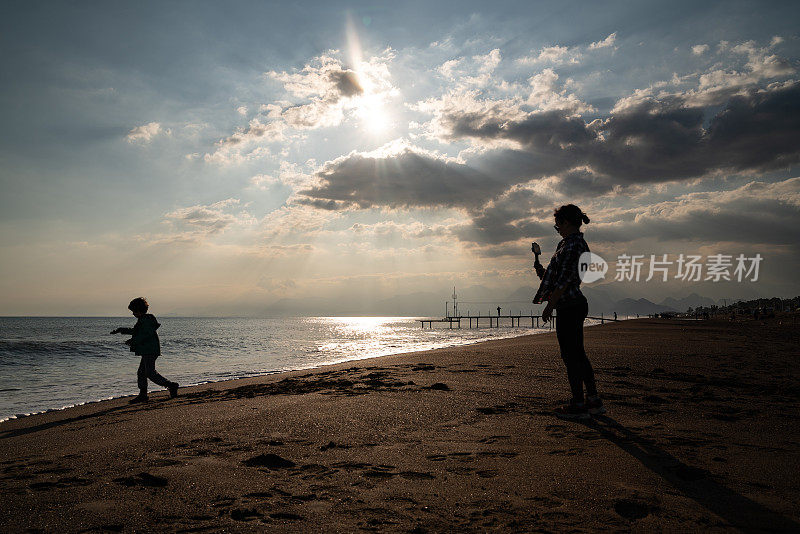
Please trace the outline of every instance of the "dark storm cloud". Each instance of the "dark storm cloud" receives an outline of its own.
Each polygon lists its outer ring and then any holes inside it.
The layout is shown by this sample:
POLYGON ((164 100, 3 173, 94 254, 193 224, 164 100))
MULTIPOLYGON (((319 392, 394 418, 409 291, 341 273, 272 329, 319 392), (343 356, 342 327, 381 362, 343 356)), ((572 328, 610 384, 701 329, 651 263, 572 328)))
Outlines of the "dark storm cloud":
POLYGON ((521 188, 514 188, 476 210, 470 210, 470 221, 454 228, 453 233, 462 241, 483 245, 503 243, 515 241, 526 237, 544 235, 548 230, 548 225, 540 222, 539 219, 545 218, 552 213, 552 200, 544 198, 529 189, 521 188))
MULTIPOLYGON (((707 109, 687 106, 682 98, 674 96, 661 100, 647 100, 613 114, 609 118, 588 123, 559 111, 529 115, 521 120, 510 120, 501 116, 445 115, 440 122, 450 131, 445 135, 452 138, 471 138, 489 141, 501 139, 515 141, 522 149, 503 153, 505 163, 497 162, 506 173, 523 175, 528 179, 550 174, 560 174, 580 166, 587 166, 607 180, 566 174, 561 178, 570 186, 586 182, 593 194, 618 186, 696 178, 716 170, 742 171, 777 169, 800 162, 800 83, 792 82, 734 97, 704 126, 707 109), (505 158, 513 152, 513 161, 505 158)), ((492 162, 500 158, 489 156, 492 162)))
POLYGON ((800 83, 794 82, 769 92, 760 91, 748 96, 737 96, 732 98, 726 110, 717 115, 709 128, 709 140, 710 150, 717 155, 720 167, 727 161, 736 168, 745 169, 755 168, 767 170, 786 167, 797 163, 800 159, 800 83))
POLYGON ((313 205, 330 201, 335 202, 327 209, 353 207, 366 208, 380 206, 403 208, 410 207, 479 207, 492 197, 501 193, 512 184, 500 177, 487 175, 464 164, 442 159, 406 148, 398 153, 381 157, 373 157, 364 154, 354 153, 330 163, 316 175, 320 180, 319 185, 299 192, 298 202, 313 205))
POLYGON ((589 225, 593 239, 611 242, 625 242, 643 238, 652 238, 656 240, 727 242, 797 246, 800 242, 800 228, 796 225, 800 217, 800 178, 793 178, 780 182, 772 183, 752 182, 734 190, 709 193, 693 193, 674 201, 657 204, 629 214, 623 213, 617 221, 589 225))

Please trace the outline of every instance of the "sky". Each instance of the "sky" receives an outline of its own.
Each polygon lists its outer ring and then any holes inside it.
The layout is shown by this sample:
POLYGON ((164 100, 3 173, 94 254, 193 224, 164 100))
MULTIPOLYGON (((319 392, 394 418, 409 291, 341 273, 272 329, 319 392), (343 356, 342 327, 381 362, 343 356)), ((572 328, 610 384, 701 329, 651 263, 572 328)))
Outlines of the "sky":
POLYGON ((471 285, 502 294, 535 285, 529 243, 540 243, 546 263, 560 239, 553 230, 553 208, 574 202, 592 219, 583 229, 591 250, 609 262, 606 278, 593 284, 617 297, 678 298, 695 292, 715 298, 791 297, 800 293, 796 270, 800 254, 800 69, 800 6, 792 2, 266 2, 70 2, 6 1, 0 19, 0 315, 125 315, 128 300, 143 294, 163 314, 266 314, 275 302, 346 302, 350 308, 419 293, 448 296, 455 285, 468 293, 471 285), (642 279, 617 279, 621 255, 643 256, 642 279), (679 277, 678 256, 698 256, 705 269, 699 281, 679 277), (730 258, 729 281, 707 277, 711 257, 730 258), (758 273, 736 280, 736 259, 758 256, 758 273), (653 255, 670 263, 666 282, 658 272, 645 282, 653 255))

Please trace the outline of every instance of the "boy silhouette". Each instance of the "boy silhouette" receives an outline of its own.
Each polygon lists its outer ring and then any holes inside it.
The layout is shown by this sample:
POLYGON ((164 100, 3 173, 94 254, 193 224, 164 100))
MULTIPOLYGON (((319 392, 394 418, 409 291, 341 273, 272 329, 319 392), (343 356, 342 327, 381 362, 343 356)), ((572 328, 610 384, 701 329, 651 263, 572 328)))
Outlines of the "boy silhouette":
POLYGON ((148 398, 147 387, 148 378, 158 385, 168 388, 171 398, 177 397, 179 384, 166 379, 155 370, 155 362, 160 353, 160 341, 156 330, 161 326, 153 315, 147 313, 149 305, 144 297, 137 297, 130 302, 128 308, 138 320, 133 328, 118 328, 112 331, 111 335, 119 333, 132 335, 131 339, 125 341, 130 347, 130 351, 142 357, 137 373, 137 380, 140 394, 129 402, 134 403, 147 402, 148 398))

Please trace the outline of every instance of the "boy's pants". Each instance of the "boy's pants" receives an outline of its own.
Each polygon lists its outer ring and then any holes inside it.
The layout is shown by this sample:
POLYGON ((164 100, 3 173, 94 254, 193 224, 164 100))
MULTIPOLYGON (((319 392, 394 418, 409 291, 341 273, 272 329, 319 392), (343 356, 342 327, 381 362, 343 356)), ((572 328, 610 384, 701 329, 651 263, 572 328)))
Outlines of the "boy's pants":
POLYGON ((584 402, 583 386, 586 386, 587 395, 592 396, 597 395, 594 373, 584 349, 583 338, 583 323, 588 313, 588 303, 583 297, 580 301, 563 308, 557 308, 556 328, 557 338, 559 342, 562 358, 566 366, 570 387, 572 392, 573 402, 584 402))
POLYGON ((137 380, 139 389, 141 394, 147 394, 147 382, 148 378, 155 383, 164 387, 169 387, 171 382, 159 374, 155 369, 155 362, 158 356, 156 355, 142 355, 140 365, 137 371, 137 380))

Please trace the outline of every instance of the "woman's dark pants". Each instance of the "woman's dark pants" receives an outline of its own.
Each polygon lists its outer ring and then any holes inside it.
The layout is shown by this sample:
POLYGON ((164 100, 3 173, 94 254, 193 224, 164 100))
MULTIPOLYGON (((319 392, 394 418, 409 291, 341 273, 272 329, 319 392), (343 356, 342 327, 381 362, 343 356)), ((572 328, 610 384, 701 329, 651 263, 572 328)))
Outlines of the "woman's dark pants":
POLYGON ((171 382, 159 374, 155 369, 155 362, 158 356, 156 355, 142 355, 140 365, 137 371, 137 380, 139 389, 141 394, 146 395, 148 387, 147 382, 148 378, 155 383, 164 387, 169 387, 171 382))
POLYGON ((561 352, 561 356, 566 366, 570 387, 572 392, 573 402, 584 402, 583 387, 585 383, 587 395, 593 396, 597 395, 593 369, 584 350, 583 337, 583 323, 588 313, 588 303, 584 297, 577 302, 563 307, 556 307, 556 330, 561 352))

